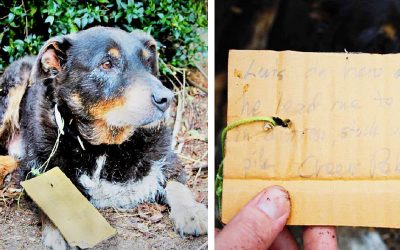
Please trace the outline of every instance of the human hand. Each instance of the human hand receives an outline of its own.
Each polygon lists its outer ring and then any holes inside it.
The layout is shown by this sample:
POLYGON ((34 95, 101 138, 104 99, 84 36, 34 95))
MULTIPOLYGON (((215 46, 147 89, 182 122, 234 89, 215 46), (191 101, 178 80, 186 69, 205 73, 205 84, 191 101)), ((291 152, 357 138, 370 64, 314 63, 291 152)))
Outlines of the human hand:
MULTIPOLYGON (((273 186, 265 189, 252 199, 216 236, 215 245, 217 250, 230 249, 289 249, 299 249, 296 242, 285 225, 290 213, 290 200, 288 192, 280 186, 273 186)), ((337 249, 337 245, 336 232, 334 227, 307 227, 303 233, 304 250, 325 249, 323 250, 337 249)))

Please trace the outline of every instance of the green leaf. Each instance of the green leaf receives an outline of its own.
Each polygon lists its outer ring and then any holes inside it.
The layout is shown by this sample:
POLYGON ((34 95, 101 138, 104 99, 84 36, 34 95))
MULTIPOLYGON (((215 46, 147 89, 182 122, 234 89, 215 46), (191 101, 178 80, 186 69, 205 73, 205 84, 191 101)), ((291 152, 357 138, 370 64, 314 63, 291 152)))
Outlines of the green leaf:
POLYGON ((9 46, 4 46, 3 49, 4 51, 9 53, 11 50, 12 52, 12 48, 9 46))
POLYGON ((8 16, 8 21, 11 22, 14 20, 15 15, 13 13, 9 13, 8 16))
POLYGON ((37 12, 37 6, 31 5, 30 4, 30 8, 29 15, 32 16, 37 12))
POLYGON ((75 25, 71 23, 70 28, 71 29, 71 33, 74 33, 79 31, 78 27, 75 25))
POLYGON ((122 18, 122 13, 119 13, 115 15, 114 18, 114 22, 118 22, 117 21, 121 16, 122 18))
POLYGON ((121 7, 121 0, 117 0, 116 2, 117 2, 118 9, 122 8, 121 7))
POLYGON ((52 25, 54 21, 54 16, 49 16, 45 19, 45 23, 50 23, 50 25, 52 25))
POLYGON ((81 20, 79 18, 75 18, 74 21, 75 24, 80 28, 81 28, 81 20))
POLYGON ((88 21, 88 18, 87 17, 83 17, 82 20, 82 28, 83 28, 87 25, 88 21))

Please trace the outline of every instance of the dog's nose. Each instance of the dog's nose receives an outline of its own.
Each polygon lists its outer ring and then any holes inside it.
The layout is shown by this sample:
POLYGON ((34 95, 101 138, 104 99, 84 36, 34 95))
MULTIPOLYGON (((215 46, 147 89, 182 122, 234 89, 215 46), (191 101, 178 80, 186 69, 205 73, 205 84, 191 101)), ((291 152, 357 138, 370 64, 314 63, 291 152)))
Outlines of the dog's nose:
POLYGON ((173 97, 173 92, 168 89, 164 87, 162 88, 164 89, 159 89, 153 92, 152 96, 152 100, 155 106, 162 111, 165 112, 169 107, 173 97))

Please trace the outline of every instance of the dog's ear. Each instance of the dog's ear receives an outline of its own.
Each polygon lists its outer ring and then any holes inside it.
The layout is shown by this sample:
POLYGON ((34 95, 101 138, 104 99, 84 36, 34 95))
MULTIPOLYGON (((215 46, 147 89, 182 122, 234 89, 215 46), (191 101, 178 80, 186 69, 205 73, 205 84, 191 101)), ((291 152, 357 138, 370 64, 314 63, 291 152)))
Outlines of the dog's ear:
POLYGON ((145 50, 144 52, 150 52, 150 55, 146 55, 144 56, 147 62, 149 63, 152 70, 152 74, 158 77, 159 73, 158 55, 157 48, 157 43, 155 39, 150 35, 140 30, 134 30, 134 31, 130 33, 136 37, 139 41, 141 41, 144 46, 145 50))
POLYGON ((30 78, 29 80, 30 84, 40 80, 56 77, 59 72, 61 72, 66 61, 66 52, 68 48, 70 48, 71 44, 70 40, 65 36, 59 36, 50 39, 44 44, 36 58, 36 60, 31 72, 30 78))

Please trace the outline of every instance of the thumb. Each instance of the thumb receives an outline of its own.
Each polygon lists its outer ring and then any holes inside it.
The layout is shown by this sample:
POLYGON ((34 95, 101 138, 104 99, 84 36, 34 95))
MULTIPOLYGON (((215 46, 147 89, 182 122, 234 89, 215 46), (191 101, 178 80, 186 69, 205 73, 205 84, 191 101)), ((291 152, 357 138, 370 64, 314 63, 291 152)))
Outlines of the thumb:
POLYGON ((287 191, 281 187, 277 186, 272 186, 262 191, 255 197, 244 207, 240 211, 225 227, 217 236, 215 244, 217 250, 228 249, 267 249, 272 243, 277 236, 284 228, 290 212, 290 204, 289 195, 287 191))

